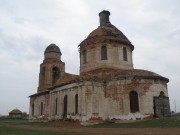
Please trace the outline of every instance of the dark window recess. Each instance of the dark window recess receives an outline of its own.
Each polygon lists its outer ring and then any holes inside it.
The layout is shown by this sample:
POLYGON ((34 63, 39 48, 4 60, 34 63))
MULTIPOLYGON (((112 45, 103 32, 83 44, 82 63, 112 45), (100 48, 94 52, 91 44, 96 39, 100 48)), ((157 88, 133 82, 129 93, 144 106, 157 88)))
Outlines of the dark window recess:
POLYGON ((57 114, 58 101, 58 99, 56 97, 55 104, 55 114, 57 114))
POLYGON ((34 116, 34 104, 32 104, 32 116, 34 116))
POLYGON ((139 106, 138 95, 136 91, 131 91, 129 95, 130 99, 130 110, 132 113, 139 112, 139 106))
POLYGON ((83 64, 87 63, 87 53, 85 49, 83 52, 83 64))
POLYGON ((42 67, 41 72, 42 75, 45 75, 45 67, 42 67))
POLYGON ((58 80, 60 75, 60 71, 59 71, 58 67, 53 67, 52 72, 52 78, 53 78, 52 82, 53 84, 58 80))
POLYGON ((78 94, 76 94, 75 97, 75 113, 78 114, 78 94))
POLYGON ((39 81, 41 81, 40 85, 43 85, 45 82, 45 67, 42 67, 41 70, 40 74, 41 72, 41 80, 39 81))
POLYGON ((107 47, 106 46, 102 46, 101 49, 101 60, 107 60, 107 47))
POLYGON ((123 60, 126 61, 127 61, 127 48, 125 47, 123 47, 123 60))
POLYGON ((40 115, 43 115, 43 104, 44 106, 43 102, 41 102, 40 109, 40 115))
POLYGON ((63 118, 66 119, 67 117, 67 109, 68 105, 67 107, 68 102, 68 98, 66 94, 64 97, 64 107, 63 118))

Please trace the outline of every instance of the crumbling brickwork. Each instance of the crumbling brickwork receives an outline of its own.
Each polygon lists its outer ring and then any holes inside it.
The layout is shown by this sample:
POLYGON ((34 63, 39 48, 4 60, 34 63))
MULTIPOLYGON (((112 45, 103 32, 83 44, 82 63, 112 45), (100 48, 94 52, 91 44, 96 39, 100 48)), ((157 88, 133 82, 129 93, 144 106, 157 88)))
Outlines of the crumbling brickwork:
MULTIPOLYGON (((124 34, 113 25, 110 23, 109 19, 110 11, 103 11, 99 13, 100 19, 100 26, 91 32, 87 38, 81 42, 79 46, 80 58, 80 75, 69 74, 65 72, 65 63, 61 61, 61 56, 62 54, 58 46, 52 44, 47 47, 44 53, 45 57, 43 62, 40 66, 39 85, 37 93, 30 96, 30 120, 47 120, 70 119, 82 121, 95 120, 130 120, 143 119, 149 117, 160 116, 162 112, 157 110, 158 106, 161 102, 155 102, 156 97, 160 96, 160 93, 164 93, 164 96, 168 99, 168 91, 167 87, 168 79, 153 72, 138 69, 134 69, 132 55, 134 47, 124 34)), ((166 108, 170 108, 167 100, 165 100, 166 108)), ((162 109, 162 106, 158 107, 162 109)))

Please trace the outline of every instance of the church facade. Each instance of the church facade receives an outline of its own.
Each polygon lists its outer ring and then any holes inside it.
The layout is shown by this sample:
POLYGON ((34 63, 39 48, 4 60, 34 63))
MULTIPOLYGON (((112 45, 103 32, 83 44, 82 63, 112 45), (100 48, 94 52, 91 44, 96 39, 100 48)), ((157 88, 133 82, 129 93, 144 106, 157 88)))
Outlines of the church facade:
POLYGON ((100 25, 88 35, 88 37, 79 44, 80 60, 80 75, 69 74, 65 72, 65 63, 61 61, 61 56, 62 54, 59 47, 55 44, 51 44, 45 49, 43 62, 40 64, 39 83, 37 93, 30 96, 30 103, 29 116, 31 120, 47 120, 70 119, 82 121, 95 120, 99 119, 102 120, 120 120, 141 119, 149 117, 153 117, 170 116, 170 110, 167 85, 169 79, 150 71, 138 69, 134 69, 132 55, 134 47, 125 35, 121 31, 111 24, 109 18, 111 12, 103 10, 103 11, 99 13, 100 25))

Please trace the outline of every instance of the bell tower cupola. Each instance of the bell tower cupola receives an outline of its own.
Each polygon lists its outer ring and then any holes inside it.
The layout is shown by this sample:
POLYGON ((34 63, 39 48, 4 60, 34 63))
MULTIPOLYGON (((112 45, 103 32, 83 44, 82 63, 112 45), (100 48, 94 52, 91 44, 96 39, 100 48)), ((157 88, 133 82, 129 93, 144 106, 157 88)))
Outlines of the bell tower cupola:
POLYGON ((55 44, 51 44, 45 49, 44 54, 44 60, 53 60, 51 59, 57 60, 61 60, 61 56, 62 54, 59 47, 55 44))
POLYGON ((61 61, 61 56, 62 54, 59 47, 55 44, 51 44, 45 49, 44 54, 44 58, 43 63, 40 64, 39 82, 38 92, 42 92, 48 90, 48 88, 49 88, 55 85, 57 80, 58 80, 65 71, 65 63, 61 61))

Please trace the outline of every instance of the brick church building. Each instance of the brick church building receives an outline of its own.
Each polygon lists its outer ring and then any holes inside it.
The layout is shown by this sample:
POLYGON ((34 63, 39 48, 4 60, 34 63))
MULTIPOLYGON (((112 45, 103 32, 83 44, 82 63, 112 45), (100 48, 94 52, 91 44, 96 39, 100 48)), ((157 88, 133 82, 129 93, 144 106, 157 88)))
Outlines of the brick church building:
POLYGON ((30 120, 36 120, 40 119, 47 120, 70 119, 85 121, 96 119, 109 120, 115 119, 119 120, 142 119, 150 117, 161 117, 170 115, 170 110, 167 85, 169 79, 150 71, 139 69, 134 69, 132 55, 134 48, 133 44, 129 40, 123 33, 110 22, 109 17, 111 12, 103 10, 103 11, 99 13, 100 25, 94 30, 79 44, 80 62, 80 74, 76 75, 65 72, 65 64, 61 59, 62 53, 57 45, 51 44, 44 50, 44 59, 40 66, 39 81, 39 85, 36 93, 30 96, 30 120))

